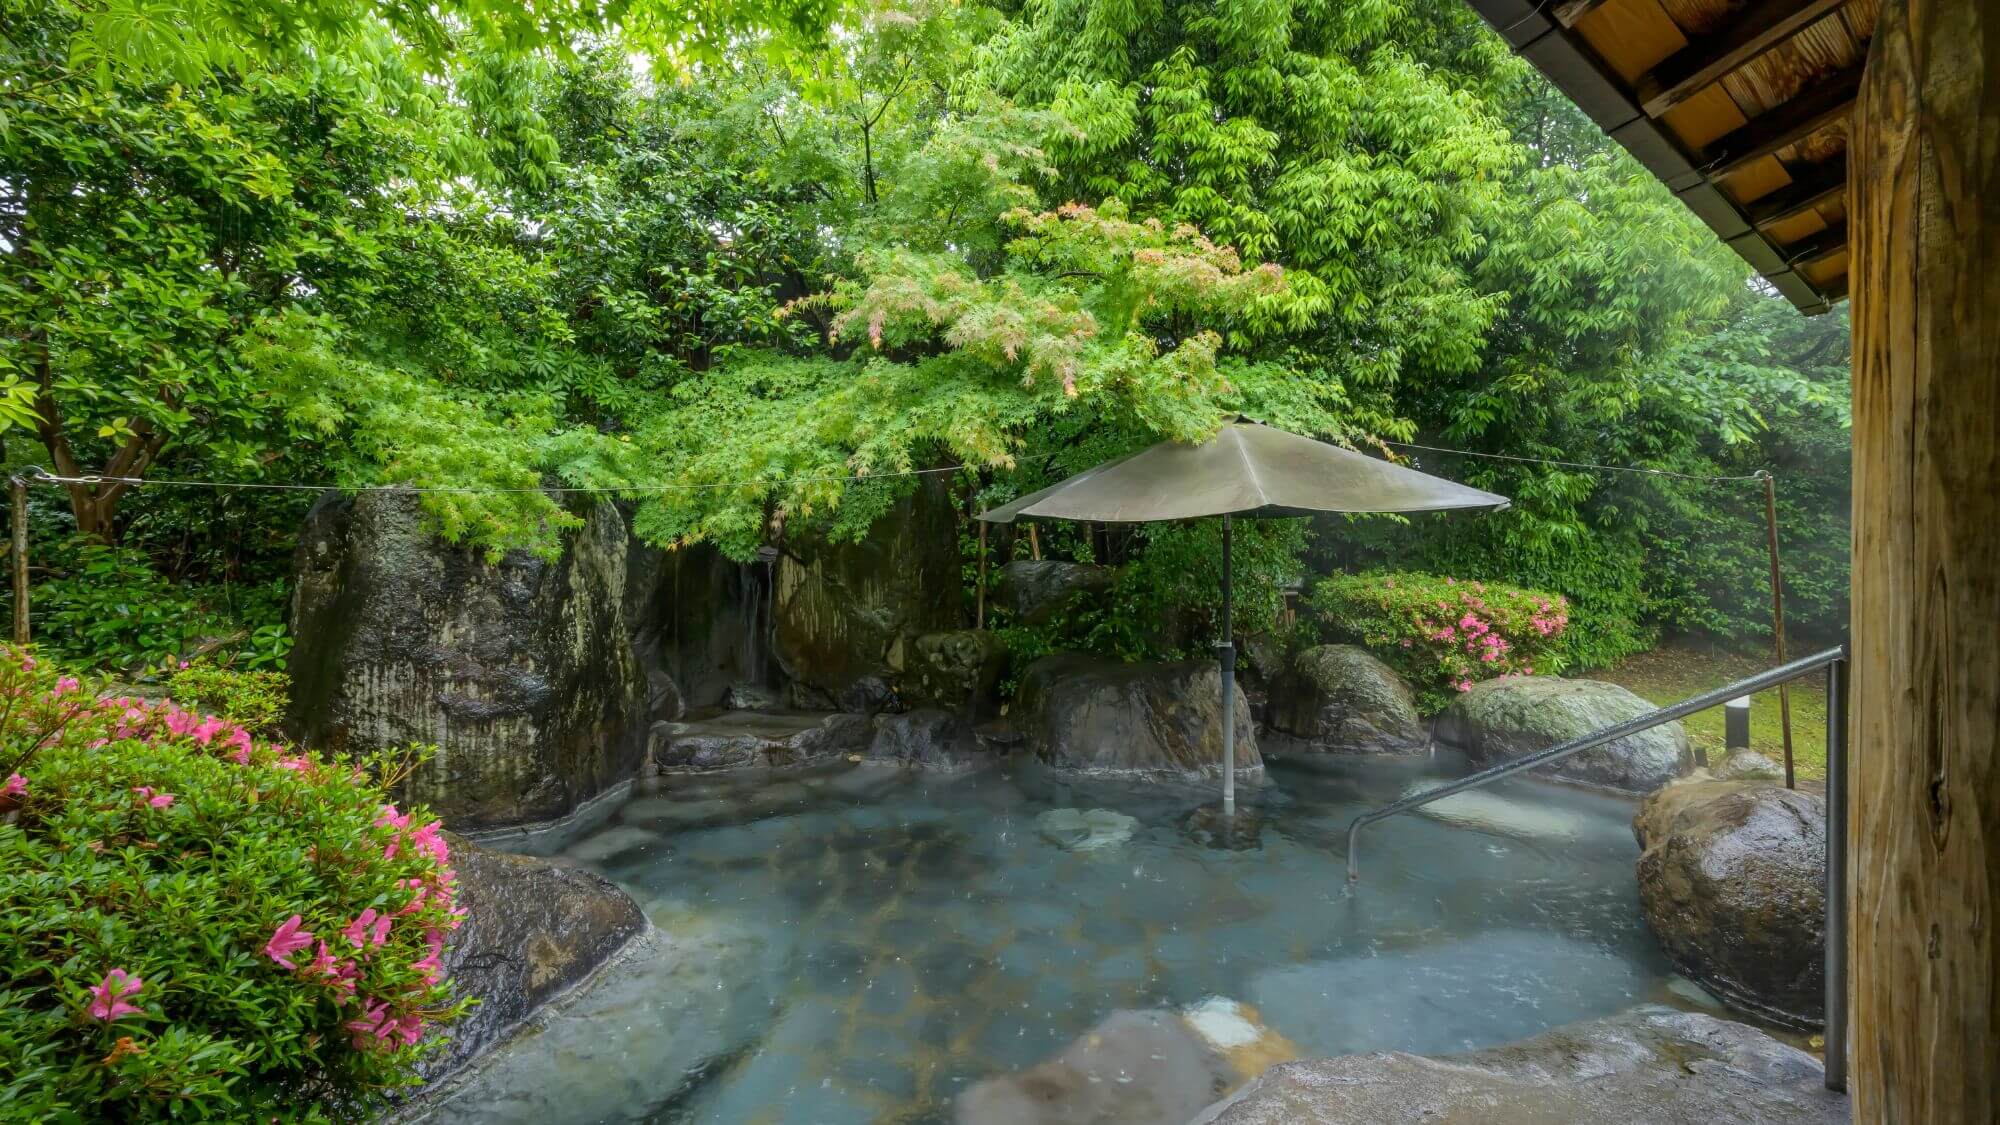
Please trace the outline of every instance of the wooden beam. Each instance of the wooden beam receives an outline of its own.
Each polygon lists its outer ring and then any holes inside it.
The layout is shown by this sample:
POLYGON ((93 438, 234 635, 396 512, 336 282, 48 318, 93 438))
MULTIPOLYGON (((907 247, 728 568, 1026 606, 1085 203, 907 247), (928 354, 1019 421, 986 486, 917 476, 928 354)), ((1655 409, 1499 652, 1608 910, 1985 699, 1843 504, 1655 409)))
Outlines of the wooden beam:
POLYGON ((1586 15, 1602 6, 1608 0, 1562 0, 1551 9, 1551 13, 1560 25, 1566 28, 1572 27, 1586 15))
POLYGON ((1831 162, 1828 166, 1800 176, 1791 184, 1746 203, 1745 212, 1753 226, 1765 228, 1782 222, 1843 194, 1846 184, 1844 162, 1831 162))
POLYGON ((1829 77, 1801 94, 1716 140, 1703 150, 1702 168, 1711 180, 1721 178, 1750 162, 1773 153, 1845 118, 1851 112, 1863 69, 1858 65, 1829 77))
POLYGON ((1990 633, 2000 614, 2000 302, 2000 168, 1991 146, 2000 132, 2000 5, 1988 0, 1885 0, 1850 141, 1853 361, 1852 778, 1848 824, 1853 854, 1849 941, 1853 1004, 1852 1113, 1854 1122, 1988 1122, 2000 1105, 2000 759, 2000 652, 1990 633))
POLYGON ((1635 83, 1635 98, 1648 117, 1658 117, 1841 6, 1848 0, 1756 0, 1724 29, 1693 42, 1653 68, 1635 83))
POLYGON ((1781 252, 1789 265, 1795 269, 1812 265, 1847 249, 1849 238, 1847 225, 1844 221, 1825 230, 1783 247, 1781 252))

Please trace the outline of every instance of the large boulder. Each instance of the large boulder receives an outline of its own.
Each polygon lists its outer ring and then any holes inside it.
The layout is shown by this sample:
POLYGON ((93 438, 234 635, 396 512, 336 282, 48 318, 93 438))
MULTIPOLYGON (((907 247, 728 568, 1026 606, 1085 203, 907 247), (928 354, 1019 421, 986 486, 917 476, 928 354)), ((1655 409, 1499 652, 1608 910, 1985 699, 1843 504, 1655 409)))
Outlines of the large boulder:
POLYGON ((1056 1056, 1027 1069, 981 1081, 960 1094, 955 1103, 956 1125, 1177 1125, 1270 1064, 1296 1057, 1296 1047, 1262 1024, 1254 1009, 1219 997, 1182 1010, 1125 1010, 1112 1013, 1056 1056))
POLYGON ((1670 958, 1682 972, 1731 1005, 1779 1023, 1802 1028, 1818 1027, 1823 1018, 1825 809, 1823 797, 1766 781, 1686 781, 1664 788, 1642 806, 1633 823, 1642 851, 1637 867, 1642 912, 1670 958))
POLYGON ((1417 712, 1413 691, 1398 673, 1360 647, 1349 645, 1321 645, 1301 651, 1270 692, 1268 723, 1273 729, 1296 737, 1316 750, 1352 753, 1402 753, 1425 750, 1429 742, 1428 728, 1417 712))
POLYGON ((478 998, 479 1003, 447 1030, 448 1046, 426 1057, 420 1068, 427 1080, 448 1074, 504 1038, 544 1006, 583 982, 648 927, 639 905, 614 884, 591 872, 534 858, 489 851, 452 836, 450 844, 457 881, 456 901, 468 910, 464 925, 449 938, 444 966, 458 996, 478 998))
POLYGON ((995 593, 997 603, 1010 611, 1018 623, 1031 626, 1047 623, 1081 599, 1108 590, 1115 574, 1109 567, 1059 560, 1014 560, 999 568, 995 593))
POLYGON ((922 634, 957 628, 963 615, 963 584, 956 517, 948 485, 939 475, 930 475, 888 510, 859 543, 834 542, 814 535, 789 538, 776 563, 772 641, 774 657, 791 683, 795 703, 803 707, 875 712, 890 704, 907 664, 909 645, 922 634))
POLYGON ((950 772, 968 769, 990 761, 992 757, 981 749, 970 723, 961 715, 934 708, 922 708, 911 712, 875 715, 872 720, 873 735, 866 752, 868 758, 909 767, 950 772))
POLYGON ((1851 1120, 1846 1097, 1826 1090, 1817 1059, 1748 1026, 1650 1004, 1611 1017, 1561 1027, 1519 1043, 1440 1059, 1391 1051, 1282 1063, 1193 1119, 1194 1125, 1345 1125, 1349 1123, 1478 1122, 1484 1125, 1598 1125, 1609 1122, 1758 1122, 1764 1125, 1823 1125, 1851 1120))
MULTIPOLYGON (((1022 674, 1014 706, 1014 720, 1037 756, 1053 768, 1096 773, 1188 778, 1221 776, 1222 730, 1219 669, 1209 661, 1129 664, 1071 653, 1039 659, 1022 674)), ((1261 776, 1263 765, 1247 700, 1239 690, 1234 701, 1236 766, 1239 774, 1261 776)))
POLYGON ((553 820, 633 776, 643 751, 642 713, 648 694, 624 620, 626 536, 621 515, 607 502, 584 509, 582 525, 567 532, 554 561, 516 550, 490 562, 480 550, 449 545, 428 530, 414 495, 380 492, 321 500, 307 516, 298 552, 292 618, 293 726, 305 745, 334 751, 364 752, 413 744, 435 744, 438 753, 408 778, 404 798, 426 803, 460 831, 553 820))
POLYGON ((996 635, 984 630, 956 630, 925 634, 915 637, 902 681, 902 697, 912 704, 931 705, 975 718, 985 718, 997 707, 997 690, 1006 664, 1006 651, 996 635))
POLYGON ((851 713, 730 711, 703 720, 656 722, 648 736, 648 772, 659 773, 755 768, 788 768, 861 751, 868 745, 871 732, 868 717, 851 713))
MULTIPOLYGON (((1493 765, 1581 737, 1654 710, 1654 706, 1621 686, 1595 681, 1544 676, 1514 677, 1484 681, 1463 693, 1436 719, 1435 734, 1439 743, 1464 752, 1476 765, 1493 765)), ((1572 756, 1537 773, 1559 780, 1638 794, 1648 793, 1694 768, 1690 741, 1680 722, 1671 722, 1572 756)))

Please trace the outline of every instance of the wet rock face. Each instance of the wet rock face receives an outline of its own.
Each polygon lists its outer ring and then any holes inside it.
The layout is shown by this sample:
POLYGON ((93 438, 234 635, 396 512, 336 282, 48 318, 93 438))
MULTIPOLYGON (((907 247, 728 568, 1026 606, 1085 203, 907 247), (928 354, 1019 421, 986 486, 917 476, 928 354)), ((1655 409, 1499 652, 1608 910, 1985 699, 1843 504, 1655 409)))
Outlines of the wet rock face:
POLYGON ((464 1019, 448 1028, 449 1044, 424 1059, 420 1069, 427 1080, 449 1074, 506 1036, 546 1004, 586 979, 647 927, 640 907, 613 883, 590 872, 533 858, 489 851, 455 837, 450 842, 458 882, 457 901, 469 910, 466 922, 449 940, 444 965, 458 995, 480 999, 464 1019))
POLYGON ((632 777, 642 756, 642 714, 649 692, 629 640, 624 613, 626 538, 622 518, 609 503, 583 511, 584 525, 566 534, 560 556, 551 562, 517 550, 490 564, 480 551, 450 546, 425 530, 415 496, 373 492, 357 498, 330 497, 312 508, 301 536, 292 617, 293 728, 306 745, 338 751, 368 751, 417 743, 436 744, 438 753, 407 781, 406 800, 425 802, 461 831, 559 819, 584 801, 632 777))
POLYGON ((772 638, 774 658, 791 684, 794 702, 801 707, 871 712, 889 705, 909 661, 909 646, 920 635, 959 627, 962 615, 962 576, 955 514, 947 483, 934 474, 888 511, 859 543, 837 543, 808 537, 790 541, 776 563, 772 638))
MULTIPOLYGON (((1654 710, 1654 706, 1620 686, 1603 682, 1537 676, 1489 680, 1462 694, 1436 719, 1437 742, 1465 752, 1476 765, 1492 765, 1574 739, 1654 710)), ((1581 753, 1535 772, 1540 776, 1638 794, 1647 793, 1693 769, 1692 749, 1682 725, 1675 721, 1581 753)))
POLYGON ((997 690, 1006 662, 1006 651, 995 634, 984 630, 959 630, 924 634, 915 638, 902 682, 902 696, 912 703, 932 705, 977 719, 991 715, 997 706, 997 690))
POLYGON ((1781 780, 1783 776, 1783 767, 1764 755, 1752 750, 1744 749, 1731 754, 1713 770, 1713 775, 1720 780, 1781 780))
MULTIPOLYGON (((1213 662, 1127 664, 1074 654, 1039 659, 1022 674, 1013 715, 1027 742, 1041 760, 1054 768, 1096 773, 1165 777, 1221 777, 1222 741, 1219 670, 1213 662)), ((1240 690, 1235 697, 1235 750, 1238 773, 1261 777, 1263 765, 1246 696, 1240 690)))
POLYGON ((1847 1099, 1824 1089, 1819 1061, 1748 1026, 1647 1004, 1619 1015, 1562 1027, 1516 1044, 1441 1059, 1387 1051, 1281 1064, 1193 1119, 1196 1125, 1330 1125, 1363 1122, 1475 1121, 1492 1125, 1592 1125, 1603 1122, 1755 1121, 1769 1125, 1818 1125, 1851 1120, 1847 1099))
POLYGON ((998 603, 1012 612, 1017 622, 1024 625, 1045 624, 1070 607, 1078 599, 1102 592, 1110 587, 1115 573, 1110 568, 1098 565, 1057 560, 1014 560, 1000 567, 995 592, 998 603))
POLYGON ((1641 806, 1633 827, 1643 850, 1637 869, 1642 912, 1671 960, 1682 972, 1731 1005, 1790 1027, 1815 1028, 1823 1019, 1825 811, 1823 798, 1763 781, 1689 781, 1666 787, 1641 806))
POLYGON ((948 771, 970 769, 990 761, 992 757, 980 748, 970 723, 959 715, 932 707, 899 714, 879 714, 872 718, 873 735, 866 752, 868 757, 914 768, 948 771))
POLYGON ((654 694, 646 716, 649 721, 678 719, 686 709, 722 705, 733 685, 775 683, 777 670, 771 650, 770 590, 774 565, 759 561, 739 563, 724 556, 710 544, 698 544, 671 551, 649 546, 634 536, 629 539, 625 604, 634 646, 654 694))
POLYGON ((1398 673, 1359 647, 1350 645, 1321 645, 1299 652, 1288 671, 1277 679, 1269 697, 1269 721, 1271 728, 1296 737, 1312 750, 1349 753, 1404 753, 1425 750, 1429 742, 1428 728, 1417 712, 1412 690, 1398 673))
POLYGON ((696 721, 663 721, 654 725, 648 737, 647 760, 651 773, 799 766, 866 748, 871 734, 867 717, 849 713, 767 713, 735 711, 696 721))

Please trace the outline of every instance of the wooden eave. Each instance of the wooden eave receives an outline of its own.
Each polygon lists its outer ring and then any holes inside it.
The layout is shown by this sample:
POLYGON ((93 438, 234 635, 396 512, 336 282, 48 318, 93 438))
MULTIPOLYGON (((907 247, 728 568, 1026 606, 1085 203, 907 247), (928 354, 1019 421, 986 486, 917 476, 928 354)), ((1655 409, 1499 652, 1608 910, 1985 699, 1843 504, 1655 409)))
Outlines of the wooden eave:
POLYGON ((1516 51, 1541 71, 1795 305, 1810 314, 1824 311, 1846 295, 1846 125, 1876 19, 1880 0, 1467 0, 1516 51))

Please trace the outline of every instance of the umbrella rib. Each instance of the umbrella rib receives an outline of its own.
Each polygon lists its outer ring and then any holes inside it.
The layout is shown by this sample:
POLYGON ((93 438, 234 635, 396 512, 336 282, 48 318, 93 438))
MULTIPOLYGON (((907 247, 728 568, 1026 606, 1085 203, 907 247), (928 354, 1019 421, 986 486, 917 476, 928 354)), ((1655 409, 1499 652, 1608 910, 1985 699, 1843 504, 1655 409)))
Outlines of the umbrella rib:
POLYGON ((1233 426, 1226 430, 1234 440, 1234 444, 1258 501, 1256 507, 1261 508, 1269 503, 1255 465, 1237 428, 1233 426))

